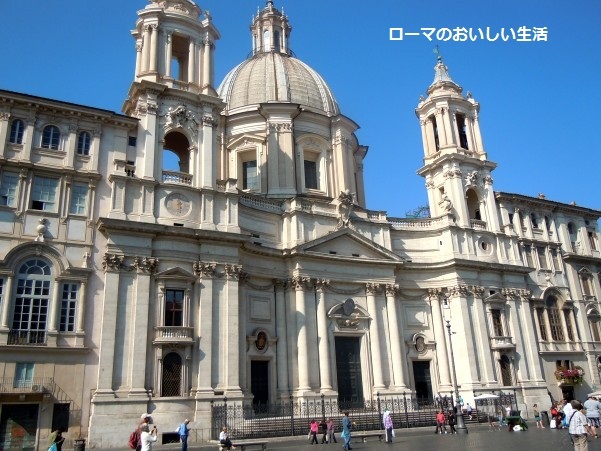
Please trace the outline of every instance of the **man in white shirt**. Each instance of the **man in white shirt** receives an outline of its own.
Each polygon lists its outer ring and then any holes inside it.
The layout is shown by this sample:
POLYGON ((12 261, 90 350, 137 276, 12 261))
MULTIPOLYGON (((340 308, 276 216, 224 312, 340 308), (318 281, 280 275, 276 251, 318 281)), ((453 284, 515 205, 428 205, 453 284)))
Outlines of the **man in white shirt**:
POLYGON ((581 411, 583 407, 579 401, 574 400, 570 403, 574 411, 571 415, 568 420, 569 433, 573 443, 575 451, 588 451, 587 435, 590 434, 590 428, 587 423, 587 418, 581 411))

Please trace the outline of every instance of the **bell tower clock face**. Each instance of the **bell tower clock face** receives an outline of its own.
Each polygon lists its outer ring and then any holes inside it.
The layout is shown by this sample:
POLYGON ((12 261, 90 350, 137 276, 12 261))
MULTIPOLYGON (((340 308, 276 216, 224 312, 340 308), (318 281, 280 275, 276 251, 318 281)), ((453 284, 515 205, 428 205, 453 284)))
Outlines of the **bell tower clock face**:
POLYGON ((190 210, 190 200, 184 195, 180 193, 173 193, 168 195, 165 201, 166 208, 172 215, 180 217, 186 216, 190 210))

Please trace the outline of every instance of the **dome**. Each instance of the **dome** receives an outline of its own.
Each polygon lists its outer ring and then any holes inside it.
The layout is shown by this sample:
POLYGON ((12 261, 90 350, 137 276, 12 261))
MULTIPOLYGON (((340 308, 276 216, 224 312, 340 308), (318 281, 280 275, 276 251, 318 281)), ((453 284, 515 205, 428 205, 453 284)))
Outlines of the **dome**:
POLYGON ((339 114, 339 109, 331 90, 320 75, 314 70, 298 59, 287 54, 278 52, 263 52, 257 54, 241 63, 228 73, 218 89, 218 94, 227 104, 227 109, 234 109, 240 107, 270 102, 287 102, 294 103, 317 110, 331 116, 339 114))

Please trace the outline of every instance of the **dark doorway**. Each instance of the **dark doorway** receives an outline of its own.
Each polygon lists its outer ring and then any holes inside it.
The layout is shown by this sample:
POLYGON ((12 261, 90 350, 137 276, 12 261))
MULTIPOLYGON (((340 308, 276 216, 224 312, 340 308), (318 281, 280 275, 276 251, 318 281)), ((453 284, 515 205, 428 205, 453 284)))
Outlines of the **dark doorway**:
POLYGON ((38 404, 22 404, 14 405, 6 404, 2 406, 2 413, 0 417, 0 449, 35 450, 35 442, 37 429, 38 413, 38 404))
POLYGON ((416 397, 421 400, 426 400, 430 401, 433 399, 431 382, 430 369, 430 361, 414 361, 413 366, 414 380, 416 393, 416 397))
POLYGON ((563 399, 564 399, 569 402, 574 399, 574 387, 572 386, 563 386, 561 387, 562 393, 563 399))
POLYGON ((269 403, 269 361, 252 360, 251 363, 251 391, 253 395, 253 405, 265 405, 269 403))
POLYGON ((180 396, 181 392, 182 360, 178 353, 171 352, 164 357, 163 362, 162 387, 162 396, 166 397, 173 396, 180 396))
POLYGON ((362 406, 364 402, 362 384, 361 368, 360 349, 360 338, 356 337, 335 337, 336 357, 336 364, 339 402, 345 406, 362 406))

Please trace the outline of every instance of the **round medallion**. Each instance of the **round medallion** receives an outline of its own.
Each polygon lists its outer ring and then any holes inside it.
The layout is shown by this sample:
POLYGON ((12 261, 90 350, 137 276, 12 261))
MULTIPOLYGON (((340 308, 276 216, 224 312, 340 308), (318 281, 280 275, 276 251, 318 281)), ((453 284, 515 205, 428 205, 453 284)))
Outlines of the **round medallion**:
POLYGON ((267 336, 265 332, 262 331, 258 333, 255 343, 257 350, 261 351, 265 350, 267 343, 267 336))
POLYGON ((354 312, 355 307, 355 303, 353 299, 351 298, 347 298, 342 305, 342 308, 344 315, 349 316, 354 312))
POLYGON ((421 353, 422 352, 425 350, 425 341, 423 336, 418 336, 415 341, 415 347, 416 351, 421 353))
POLYGON ((180 193, 172 193, 166 197, 165 204, 167 209, 172 215, 177 216, 184 216, 188 214, 190 210, 190 200, 184 195, 180 193))

